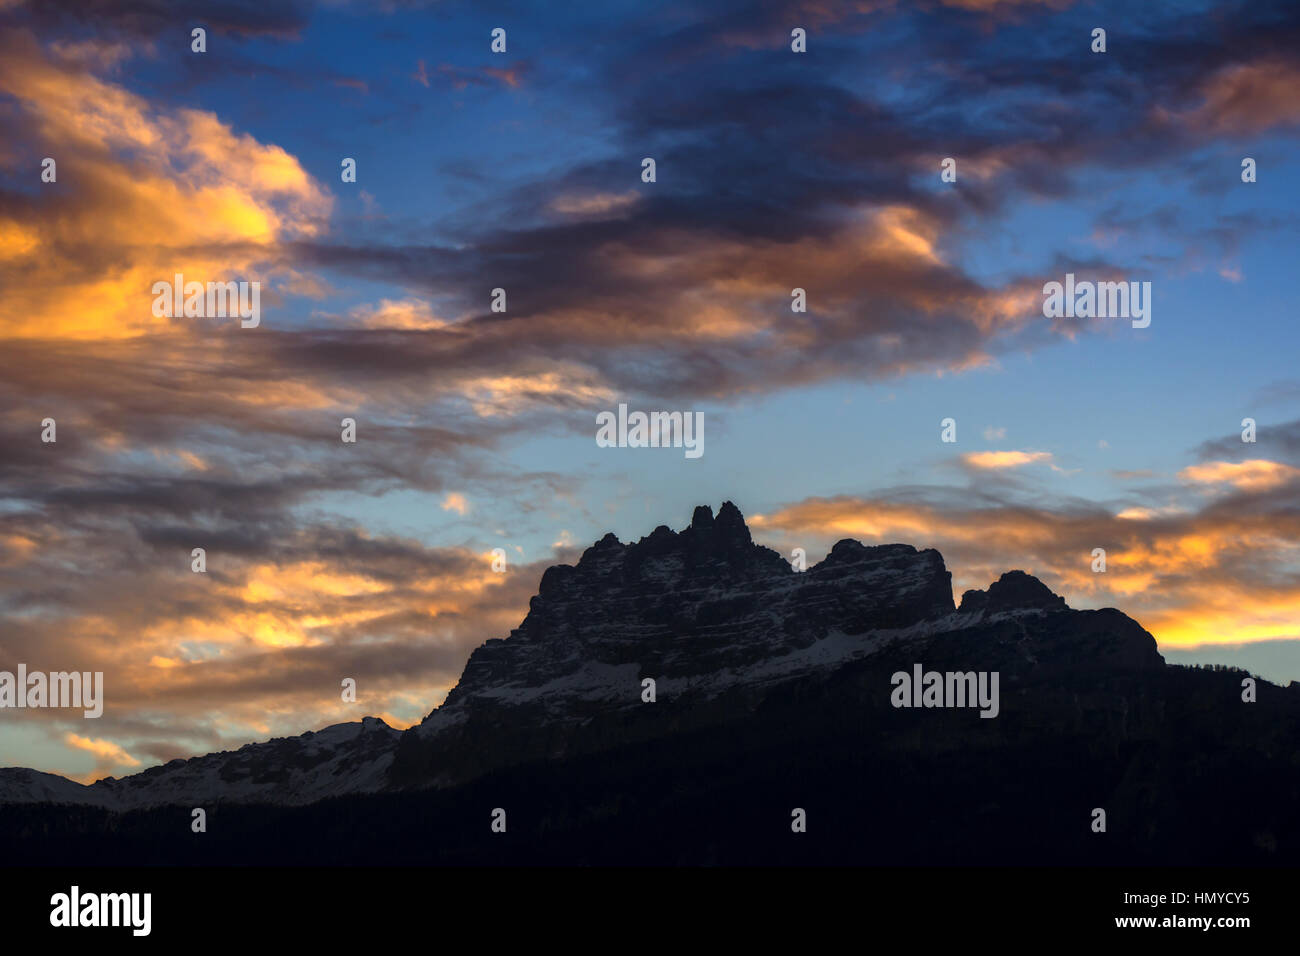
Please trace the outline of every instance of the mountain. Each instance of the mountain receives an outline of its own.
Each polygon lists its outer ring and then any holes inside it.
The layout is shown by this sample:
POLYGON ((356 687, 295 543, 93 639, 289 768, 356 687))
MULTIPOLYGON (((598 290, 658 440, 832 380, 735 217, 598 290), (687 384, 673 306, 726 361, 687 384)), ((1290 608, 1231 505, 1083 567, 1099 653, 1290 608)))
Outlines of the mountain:
POLYGON ((607 534, 573 564, 548 568, 519 628, 474 650, 447 701, 415 727, 399 733, 375 718, 167 765, 87 787, 22 768, 0 771, 0 800, 32 828, 51 827, 48 807, 81 804, 66 838, 83 853, 96 833, 117 854, 138 830, 141 859, 153 860, 164 808, 221 807, 223 860, 315 860, 312 833, 332 827, 348 861, 454 862, 503 851, 446 822, 511 800, 533 807, 544 835, 527 843, 538 862, 624 860, 667 853, 666 862, 805 860, 861 863, 863 846, 814 838, 795 844, 754 839, 749 823, 779 841, 793 807, 815 804, 838 818, 836 833, 853 834, 898 860, 1038 860, 1046 841, 1060 859, 1087 860, 1108 845, 1139 861, 1203 849, 1217 860, 1300 855, 1289 799, 1300 795, 1300 685, 1283 689, 1259 680, 1256 703, 1241 700, 1243 672, 1166 667, 1152 636, 1119 610, 1073 611, 1036 578, 1017 570, 953 603, 950 575, 937 551, 840 540, 823 561, 802 572, 753 540, 739 510, 728 501, 716 513, 702 505, 681 533, 662 526, 633 544, 607 534), (932 672, 996 678, 996 707, 899 707, 896 676, 932 672), (1243 788, 1257 796, 1227 833, 1186 842, 1199 816, 1242 804, 1243 788), (1121 837, 1092 839, 1089 813, 1105 807, 1121 837), (894 821, 884 833, 868 832, 879 813, 894 821), (365 844, 344 823, 366 818, 365 844), (707 821, 701 845, 680 843, 707 821), (437 830, 428 844, 410 839, 422 827, 437 830), (266 848, 272 821, 279 852, 266 848))
MULTIPOLYGON (((458 783, 496 767, 600 749, 610 744, 661 734, 665 728, 642 705, 643 678, 655 679, 657 703, 673 703, 673 729, 721 720, 756 706, 772 687, 882 651, 883 647, 1026 615, 1065 610, 1065 602, 1027 574, 1011 572, 985 592, 967 591, 959 614, 952 602, 951 577, 938 552, 897 545, 867 547, 849 539, 838 542, 825 560, 800 574, 774 550, 755 544, 739 510, 727 501, 715 516, 709 506, 696 507, 690 526, 678 534, 663 525, 638 542, 625 545, 610 533, 587 550, 576 564, 548 568, 523 622, 505 639, 491 639, 474 651, 448 699, 406 737, 375 718, 167 764, 121 779, 108 778, 88 786, 28 770, 0 770, 0 803, 70 801, 120 810, 153 806, 272 802, 300 805, 343 793, 458 783)), ((1130 638, 1143 648, 1136 663, 1161 664, 1151 637, 1127 621, 1130 638)))
POLYGON ((343 723, 291 738, 282 738, 189 759, 178 759, 121 779, 105 778, 87 786, 56 775, 20 768, 0 768, 0 805, 27 803, 83 804, 115 810, 171 805, 197 807, 229 802, 305 804, 343 793, 376 791, 384 786, 400 732, 371 716, 359 722, 343 723))
POLYGON ((927 644, 964 643, 963 669, 994 660, 1003 669, 1028 669, 1044 654, 1081 668, 1113 663, 1137 669, 1163 667, 1153 637, 1119 611, 1073 612, 1034 577, 1011 571, 985 592, 968 592, 959 611, 952 602, 951 576, 938 552, 897 544, 868 547, 852 540, 840 540, 822 562, 800 573, 773 550, 755 544, 739 510, 727 501, 715 516, 706 505, 696 509, 690 526, 678 534, 662 525, 637 543, 623 544, 610 534, 585 551, 577 565, 548 568, 524 622, 504 640, 490 640, 472 653, 459 683, 440 708, 400 742, 392 774, 395 785, 448 785, 512 763, 561 758, 732 719, 752 712, 777 688, 872 656, 921 655, 927 644), (642 680, 656 681, 656 710, 642 702, 642 680))

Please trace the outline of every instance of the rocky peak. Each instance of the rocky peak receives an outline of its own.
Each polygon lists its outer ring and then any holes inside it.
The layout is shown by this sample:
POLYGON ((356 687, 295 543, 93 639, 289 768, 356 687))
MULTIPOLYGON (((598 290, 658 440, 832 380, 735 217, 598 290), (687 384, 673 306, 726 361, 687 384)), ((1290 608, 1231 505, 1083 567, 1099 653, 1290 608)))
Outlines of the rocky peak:
POLYGON ((585 551, 576 566, 554 566, 545 572, 538 596, 550 598, 579 592, 598 584, 603 587, 644 585, 680 584, 685 581, 707 579, 715 583, 759 576, 787 576, 794 573, 788 564, 773 550, 755 545, 740 510, 730 501, 723 503, 716 516, 707 504, 695 508, 690 525, 679 533, 662 524, 634 544, 622 544, 611 532, 585 551))
POLYGON ((976 589, 968 590, 964 593, 958 610, 962 613, 985 611, 991 614, 1003 611, 1030 610, 1069 610, 1064 599, 1057 595, 1035 577, 1020 570, 1013 570, 1005 573, 985 591, 976 589))
POLYGON ((835 633, 860 634, 873 629, 904 628, 952 613, 951 579, 939 554, 899 544, 870 547, 842 540, 826 560, 800 574, 778 553, 754 542, 739 507, 727 500, 715 514, 709 506, 695 507, 689 526, 678 533, 662 525, 637 542, 625 545, 609 534, 584 553, 576 565, 549 568, 524 620, 505 641, 490 641, 473 652, 458 685, 449 693, 440 722, 464 707, 482 707, 494 702, 545 701, 557 710, 582 712, 573 700, 615 699, 634 704, 642 675, 665 677, 698 686, 744 683, 755 668, 780 672, 782 659, 805 650, 835 633))
POLYGON ((715 523, 718 533, 726 540, 733 540, 738 543, 746 545, 753 544, 750 532, 739 509, 730 501, 725 501, 720 508, 715 523))

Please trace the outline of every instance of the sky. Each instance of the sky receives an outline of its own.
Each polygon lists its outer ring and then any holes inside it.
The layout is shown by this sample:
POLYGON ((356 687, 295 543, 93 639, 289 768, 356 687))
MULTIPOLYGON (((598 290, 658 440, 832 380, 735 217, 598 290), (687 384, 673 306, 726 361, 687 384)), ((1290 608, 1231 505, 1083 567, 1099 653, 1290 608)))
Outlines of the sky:
POLYGON ((1235 664, 1276 682, 1300 680, 1300 386, 1294 286, 1300 171, 1300 8, 1289 2, 1074 3, 1067 0, 637 3, 285 2, 281 0, 0 0, 0 669, 103 671, 107 698, 101 719, 57 709, 0 711, 0 762, 89 780, 376 714, 398 728, 418 722, 446 696, 474 647, 519 625, 546 566, 571 562, 609 530, 625 541, 688 524, 694 505, 736 502, 759 543, 818 562, 840 538, 938 548, 960 594, 1023 568, 1079 608, 1119 607, 1150 631, 1169 662, 1235 664), (618 407, 703 414, 705 452, 597 445, 595 417, 618 407), (1044 285, 1080 280, 1150 283, 1150 325, 1119 318, 1046 318, 1044 285), (190 282, 259 282, 261 320, 155 315, 153 285, 180 273, 190 282), (341 701, 342 679, 356 680, 357 701, 341 701))

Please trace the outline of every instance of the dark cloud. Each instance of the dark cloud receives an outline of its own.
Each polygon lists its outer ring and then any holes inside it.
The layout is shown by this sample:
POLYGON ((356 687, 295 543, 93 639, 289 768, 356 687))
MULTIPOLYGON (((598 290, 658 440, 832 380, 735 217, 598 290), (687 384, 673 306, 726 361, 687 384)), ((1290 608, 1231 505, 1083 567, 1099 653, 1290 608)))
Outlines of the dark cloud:
POLYGON ((301 0, 185 0, 179 3, 171 0, 27 0, 9 13, 46 33, 87 29, 103 35, 149 40, 173 33, 187 49, 190 30, 198 25, 213 33, 244 37, 265 36, 287 38, 298 36, 307 23, 309 5, 301 0))
POLYGON ((1199 460, 1225 459, 1229 461, 1264 458, 1300 467, 1300 419, 1274 424, 1264 419, 1257 419, 1255 443, 1242 441, 1242 430, 1227 436, 1206 441, 1195 450, 1199 460))

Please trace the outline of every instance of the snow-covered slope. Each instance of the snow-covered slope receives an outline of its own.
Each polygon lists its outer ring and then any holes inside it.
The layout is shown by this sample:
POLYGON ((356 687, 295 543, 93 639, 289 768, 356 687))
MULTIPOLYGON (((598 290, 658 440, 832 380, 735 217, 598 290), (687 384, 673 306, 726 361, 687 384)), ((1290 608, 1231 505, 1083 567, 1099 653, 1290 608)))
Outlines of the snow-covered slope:
POLYGON ((337 724, 314 733, 246 745, 240 749, 174 761, 121 779, 107 778, 86 787, 55 775, 19 768, 0 769, 0 803, 79 803, 121 810, 163 805, 206 807, 222 802, 243 803, 261 802, 303 804, 346 792, 369 792, 383 787, 399 733, 378 718, 368 717, 359 722, 337 724))

